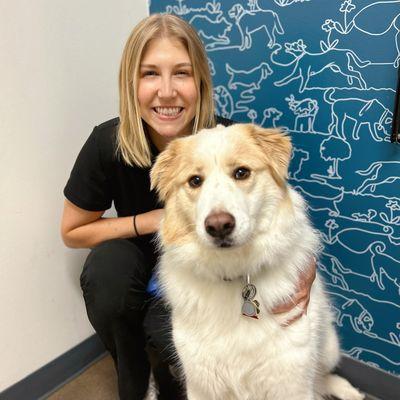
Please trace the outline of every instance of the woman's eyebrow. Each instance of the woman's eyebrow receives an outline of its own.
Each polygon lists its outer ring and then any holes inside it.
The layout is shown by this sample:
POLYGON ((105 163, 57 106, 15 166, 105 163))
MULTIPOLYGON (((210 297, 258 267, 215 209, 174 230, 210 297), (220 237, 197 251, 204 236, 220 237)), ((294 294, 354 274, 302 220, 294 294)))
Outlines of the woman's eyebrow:
MULTIPOLYGON (((192 64, 190 63, 185 62, 183 63, 179 63, 174 65, 174 67, 179 67, 177 68, 184 67, 192 67, 192 64)), ((153 64, 140 64, 140 67, 143 68, 157 68, 160 66, 153 64)))

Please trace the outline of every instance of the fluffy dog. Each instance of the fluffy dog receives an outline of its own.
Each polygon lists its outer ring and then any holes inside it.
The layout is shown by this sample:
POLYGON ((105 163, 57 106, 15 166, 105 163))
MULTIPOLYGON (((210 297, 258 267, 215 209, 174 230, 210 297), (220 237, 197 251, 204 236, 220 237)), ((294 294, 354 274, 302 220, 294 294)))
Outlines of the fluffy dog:
POLYGON ((301 272, 309 267, 311 258, 316 256, 319 248, 319 236, 310 224, 302 197, 287 185, 286 179, 291 150, 290 139, 277 130, 268 130, 249 124, 238 124, 227 128, 221 126, 173 141, 159 156, 151 172, 152 184, 165 204, 165 212, 160 233, 160 240, 163 251, 159 267, 159 278, 164 295, 172 311, 173 338, 185 378, 189 400, 316 400, 332 395, 344 400, 357 400, 365 398, 344 379, 330 373, 339 360, 339 348, 328 300, 319 277, 314 282, 307 314, 286 327, 285 324, 301 311, 296 308, 282 317, 270 313, 274 306, 290 299, 294 292, 301 272), (249 279, 258 291, 256 295, 246 286, 249 279))

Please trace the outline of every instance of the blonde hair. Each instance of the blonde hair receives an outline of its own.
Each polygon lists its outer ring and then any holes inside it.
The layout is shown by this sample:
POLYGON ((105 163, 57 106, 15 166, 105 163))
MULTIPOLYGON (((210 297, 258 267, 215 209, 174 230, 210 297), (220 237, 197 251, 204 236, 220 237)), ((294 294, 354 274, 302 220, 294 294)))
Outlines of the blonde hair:
POLYGON ((144 19, 135 27, 127 41, 123 53, 120 67, 119 80, 120 104, 120 121, 117 139, 117 152, 129 166, 137 165, 141 167, 150 167, 152 156, 148 140, 145 133, 141 117, 137 94, 140 63, 147 46, 151 40, 164 37, 177 39, 183 44, 187 51, 192 64, 194 78, 198 95, 192 134, 199 130, 215 126, 214 107, 211 76, 209 70, 207 56, 203 45, 196 31, 185 21, 177 16, 165 14, 154 14, 144 19))

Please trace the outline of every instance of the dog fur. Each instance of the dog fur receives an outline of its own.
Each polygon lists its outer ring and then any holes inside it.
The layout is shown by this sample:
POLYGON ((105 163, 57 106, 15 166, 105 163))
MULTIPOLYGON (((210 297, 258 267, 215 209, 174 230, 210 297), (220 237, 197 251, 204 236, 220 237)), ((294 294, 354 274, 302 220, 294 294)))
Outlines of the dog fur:
POLYGON ((237 124, 227 128, 221 126, 190 136, 172 141, 159 156, 151 172, 152 187, 157 189, 160 199, 165 203, 165 212, 160 233, 161 256, 158 273, 163 294, 171 308, 173 338, 186 382, 188 400, 317 400, 333 395, 343 400, 359 400, 365 397, 344 379, 330 373, 339 361, 339 347, 328 300, 321 279, 317 276, 312 288, 307 314, 291 324, 286 324, 302 311, 297 308, 283 315, 271 314, 273 307, 290 299, 294 292, 301 272, 309 266, 319 249, 319 236, 309 222, 302 197, 287 184, 286 180, 291 151, 290 139, 277 130, 268 130, 249 124, 237 124), (247 273, 257 288, 256 298, 260 303, 259 320, 241 315, 242 299, 241 294, 247 273), (214 237, 207 233, 205 220, 220 213, 228 213, 235 221, 233 232, 223 237, 214 237), (188 183, 194 175, 201 178, 201 185, 193 187, 188 183), (244 169, 251 172, 243 178, 244 169))

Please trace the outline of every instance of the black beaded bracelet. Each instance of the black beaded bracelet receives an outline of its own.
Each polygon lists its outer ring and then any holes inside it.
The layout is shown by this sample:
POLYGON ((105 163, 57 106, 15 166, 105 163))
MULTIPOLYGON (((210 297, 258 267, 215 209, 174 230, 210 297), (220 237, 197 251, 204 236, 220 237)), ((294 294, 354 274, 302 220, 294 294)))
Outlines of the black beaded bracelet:
POLYGON ((140 236, 137 229, 136 224, 136 215, 133 216, 133 222, 134 232, 137 238, 138 237, 140 236))

